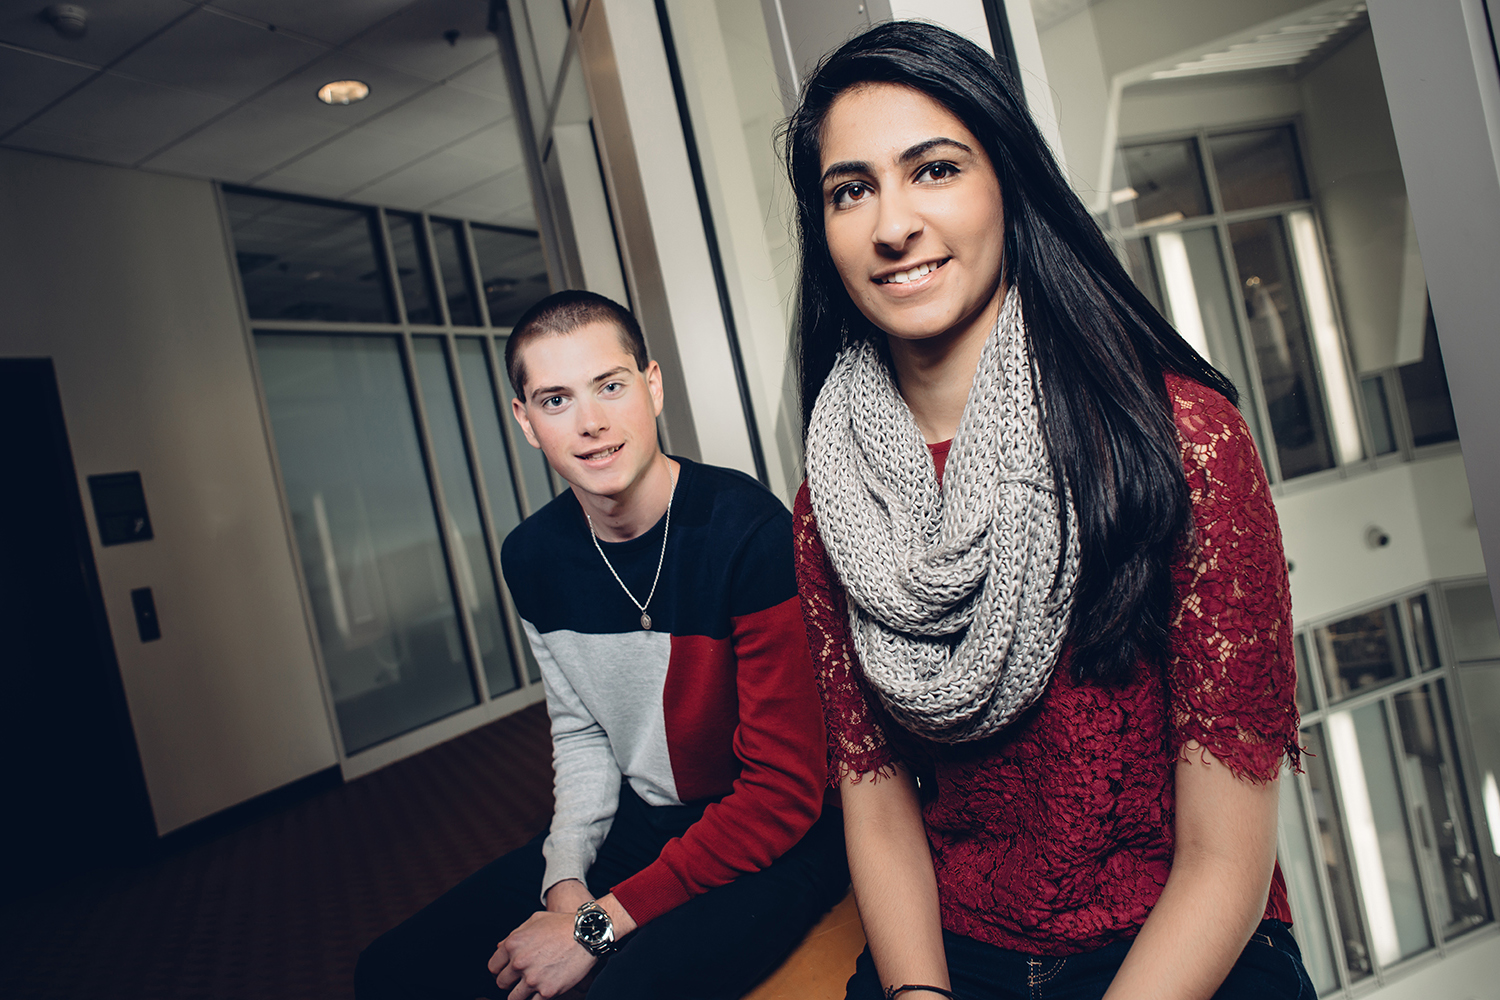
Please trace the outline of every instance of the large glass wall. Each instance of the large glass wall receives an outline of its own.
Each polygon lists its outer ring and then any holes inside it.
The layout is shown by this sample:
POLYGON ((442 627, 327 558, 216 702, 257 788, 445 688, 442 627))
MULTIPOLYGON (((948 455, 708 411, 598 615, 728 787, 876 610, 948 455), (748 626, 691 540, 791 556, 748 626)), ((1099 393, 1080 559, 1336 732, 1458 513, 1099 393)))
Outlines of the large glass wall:
POLYGON ((1290 559, 1306 772, 1282 780, 1280 848, 1300 944, 1320 996, 1379 990, 1395 971, 1438 957, 1479 927, 1493 926, 1500 757, 1487 734, 1499 705, 1500 647, 1488 588, 1470 576, 1484 571, 1456 444, 1457 430, 1367 14, 1362 0, 1264 0, 1208 5, 1192 0, 1032 1, 1049 92, 1067 174, 1143 290, 1194 347, 1233 380, 1271 479, 1290 559))
POLYGON ((681 77, 716 244, 763 448, 776 467, 770 471, 774 486, 786 488, 788 499, 800 481, 801 434, 795 382, 785 361, 795 302, 796 265, 792 198, 776 143, 775 132, 786 112, 762 5, 726 0, 667 0, 659 8, 681 77))
POLYGON ((276 454, 326 677, 346 757, 539 681, 499 570, 499 544, 521 519, 551 498, 554 488, 543 458, 511 429, 502 354, 509 323, 549 288, 536 232, 226 187, 222 193, 235 245, 276 454))

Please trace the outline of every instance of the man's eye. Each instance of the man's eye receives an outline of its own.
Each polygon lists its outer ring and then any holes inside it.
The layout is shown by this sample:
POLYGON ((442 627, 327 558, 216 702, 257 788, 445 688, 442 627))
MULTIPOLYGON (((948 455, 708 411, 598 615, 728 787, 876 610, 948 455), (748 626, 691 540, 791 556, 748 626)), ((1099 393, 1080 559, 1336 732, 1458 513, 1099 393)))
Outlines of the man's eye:
POLYGON ((552 396, 543 399, 541 404, 544 409, 552 409, 562 405, 564 398, 560 396, 552 396))
POLYGON ((616 380, 603 384, 602 391, 606 393, 612 394, 622 390, 625 384, 616 380))

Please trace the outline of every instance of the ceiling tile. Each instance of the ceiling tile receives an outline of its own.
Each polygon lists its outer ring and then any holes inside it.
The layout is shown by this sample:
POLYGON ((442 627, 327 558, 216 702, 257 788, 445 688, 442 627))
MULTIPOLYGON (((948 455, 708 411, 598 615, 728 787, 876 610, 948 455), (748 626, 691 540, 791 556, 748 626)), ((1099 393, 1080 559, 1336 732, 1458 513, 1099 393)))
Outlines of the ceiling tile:
POLYGON ((523 161, 514 121, 508 119, 463 141, 448 147, 444 152, 487 163, 493 172, 505 171, 520 165, 523 161))
POLYGON ((42 56, 9 49, 0 49, 0 121, 0 135, 16 126, 94 74, 92 70, 42 56))
POLYGON ((524 169, 514 169, 446 198, 423 206, 424 209, 435 214, 457 216, 473 220, 498 222, 505 218, 525 220, 506 223, 535 228, 535 218, 528 179, 524 169))
POLYGON ((419 0, 400 14, 351 42, 349 47, 378 62, 431 81, 446 79, 498 52, 497 40, 487 29, 488 5, 474 0, 419 0), (443 35, 452 29, 461 32, 451 44, 443 35))
POLYGON ((358 188, 384 175, 400 169, 427 154, 428 148, 361 130, 348 131, 330 142, 261 179, 258 183, 274 186, 307 180, 332 183, 342 192, 358 188))
POLYGON ((58 133, 34 126, 27 126, 11 133, 4 141, 3 146, 74 157, 125 166, 132 164, 139 157, 139 148, 133 145, 107 142, 85 135, 66 134, 58 133))
POLYGON ((340 131, 342 127, 334 122, 301 115, 276 114, 252 104, 238 109, 142 164, 146 168, 242 182, 273 168, 340 131))
POLYGON ((386 67, 376 65, 349 52, 332 52, 255 100, 255 104, 279 113, 314 115, 346 126, 359 124, 431 86, 428 82, 386 67), (325 83, 344 79, 361 80, 370 86, 370 95, 360 102, 345 106, 322 105, 317 98, 317 92, 325 83))
POLYGON ((175 19, 193 11, 197 5, 183 0, 90 0, 85 4, 88 15, 85 36, 74 39, 61 37, 51 25, 40 20, 37 13, 46 6, 45 0, 19 1, 0 4, 0 40, 81 61, 101 65, 107 64, 175 19))
POLYGON ((397 137, 433 149, 444 146, 478 130, 501 122, 509 117, 511 107, 494 100, 444 86, 437 86, 388 112, 369 121, 364 130, 397 137))
POLYGON ((480 183, 498 172, 493 166, 443 152, 424 159, 355 193, 359 199, 414 210, 480 183))
POLYGON ((144 157, 166 145, 181 135, 232 106, 230 102, 217 98, 187 92, 105 72, 36 119, 32 125, 53 134, 74 136, 136 150, 135 157, 144 157))
POLYGON ((113 69, 137 78, 233 100, 243 100, 328 51, 323 47, 245 23, 236 19, 201 10, 173 26, 119 62, 113 69))
POLYGON ((213 0, 214 6, 335 44, 343 42, 410 4, 411 0, 294 0, 213 0))
POLYGON ((466 90, 509 103, 510 99, 508 86, 505 79, 503 66, 497 52, 490 57, 447 79, 448 86, 466 90))

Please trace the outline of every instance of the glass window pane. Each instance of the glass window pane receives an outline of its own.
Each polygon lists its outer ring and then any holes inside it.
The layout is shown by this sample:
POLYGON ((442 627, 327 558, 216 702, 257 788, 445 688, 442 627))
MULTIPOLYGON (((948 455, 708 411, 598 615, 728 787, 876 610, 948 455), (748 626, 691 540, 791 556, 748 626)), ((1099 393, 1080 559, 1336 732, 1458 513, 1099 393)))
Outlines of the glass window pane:
POLYGON ((1438 649, 1434 625, 1426 594, 1420 594, 1407 600, 1407 606, 1411 621, 1413 641, 1417 659, 1416 666, 1419 673, 1435 669, 1442 665, 1438 649))
POLYGON ((1123 241, 1126 265, 1134 282, 1158 311, 1167 314, 1167 309, 1163 297, 1154 255, 1151 249, 1149 238, 1138 237, 1123 241))
POLYGON ((536 233, 472 224, 470 228, 492 327, 512 327, 525 310, 549 293, 550 286, 540 239, 536 233))
POLYGON ((1294 917, 1293 932, 1302 953, 1305 966, 1316 991, 1321 994, 1338 986, 1338 977, 1308 827, 1298 792, 1298 781, 1295 775, 1283 773, 1279 785, 1279 818, 1285 849, 1279 856, 1294 917))
MULTIPOLYGON (((552 499, 553 493, 546 460, 542 452, 528 443, 519 432, 516 438, 516 448, 525 492, 529 507, 527 514, 534 513, 552 499)), ((497 357, 503 358, 507 338, 501 337, 497 339, 497 357)), ((509 386, 507 381, 506 386, 509 395, 509 386)))
POLYGON ((1317 824, 1318 842, 1332 892, 1338 934, 1350 980, 1355 981, 1368 977, 1374 969, 1354 888, 1354 878, 1346 845, 1343 818, 1339 808, 1321 726, 1310 726, 1302 732, 1309 754, 1303 757, 1317 824))
POLYGON ((1165 248, 1173 239, 1180 239, 1188 267, 1186 276, 1168 276, 1168 297, 1172 300, 1174 323, 1179 312, 1186 317, 1196 312, 1196 328, 1201 330, 1201 339, 1207 348, 1209 360, 1239 388, 1242 394, 1241 411, 1259 447, 1265 449, 1259 417, 1253 402, 1253 386, 1248 370, 1217 228, 1207 227, 1177 234, 1163 233, 1154 238, 1165 248))
MULTIPOLYGON (((459 337, 457 341, 457 355, 477 451, 482 468, 496 537, 501 541, 520 523, 519 507, 504 436, 508 413, 502 413, 497 407, 493 376, 486 355, 482 339, 478 337, 459 337)), ((522 645, 528 678, 533 682, 540 682, 540 669, 527 642, 522 645)), ((523 439, 519 439, 519 446, 531 450, 523 439)))
POLYGON ((1497 628, 1495 615, 1488 584, 1482 581, 1477 583, 1444 587, 1444 598, 1448 613, 1451 640, 1456 658, 1462 662, 1486 659, 1500 659, 1500 632, 1497 628))
POLYGON ((444 294, 447 301, 450 319, 454 326, 479 326, 479 316, 474 297, 462 225, 460 221, 431 219, 431 226, 436 247, 444 294))
POLYGON ((387 212, 386 217, 390 234, 408 322, 415 324, 441 324, 442 320, 436 306, 436 297, 432 282, 420 217, 409 213, 387 212))
POLYGON ((1385 389, 1385 379, 1379 375, 1365 376, 1361 381, 1361 389, 1366 413, 1372 436, 1375 455, 1383 455, 1395 452, 1398 448, 1385 389))
POLYGON ((394 322, 382 260, 376 249, 378 241, 373 210, 288 199, 226 188, 224 194, 249 316, 254 319, 335 321, 340 322, 394 322))
POLYGON ((1123 147, 1119 152, 1115 168, 1115 188, 1112 195, 1122 228, 1165 224, 1207 214, 1209 203, 1196 141, 1188 140, 1123 147))
POLYGON ((415 337, 413 347, 434 453, 450 521, 448 531, 459 590, 470 613, 491 697, 513 690, 520 685, 513 663, 497 589, 495 567, 485 539, 476 490, 465 449, 457 405, 441 337, 415 337))
POLYGON ((1458 433, 1451 403, 1445 369, 1431 309, 1428 305, 1422 360, 1398 368, 1414 445, 1418 447, 1458 439, 1458 433))
POLYGON ((1308 196, 1294 135, 1291 126, 1212 136, 1208 142, 1224 212, 1305 200, 1308 196))
POLYGON ((1232 253, 1235 259, 1282 476, 1286 479, 1333 467, 1334 461, 1319 385, 1282 220, 1277 218, 1233 224, 1229 228, 1232 253))
POLYGON ((1479 808, 1487 831, 1483 832, 1478 849, 1489 853, 1493 861, 1500 862, 1500 728, 1494 721, 1500 718, 1500 663, 1464 667, 1460 675, 1462 694, 1461 701, 1466 715, 1477 771, 1475 785, 1478 789, 1480 798, 1479 808))
POLYGON ((1304 716, 1317 708, 1307 649, 1307 633, 1300 633, 1294 637, 1294 653, 1297 676, 1296 695, 1299 710, 1304 716))
POLYGON ((1315 630, 1326 693, 1331 702, 1337 702, 1359 691, 1384 684, 1410 675, 1395 605, 1356 615, 1315 630))
POLYGON ((480 337, 459 337, 456 341, 459 368, 461 373, 478 455, 482 466, 495 532, 502 541, 521 521, 502 422, 510 417, 500 413, 483 341, 480 337))
POLYGON ((1336 713, 1327 719, 1328 738, 1345 817, 1374 957, 1382 968, 1433 946, 1413 846, 1408 831, 1404 801, 1396 769, 1384 705, 1378 702, 1350 712, 1336 713))
POLYGON ((475 704, 477 699, 458 622, 397 338, 376 336, 324 336, 257 333, 256 347, 277 453, 325 666, 346 751, 350 754, 475 704))
POLYGON ((1408 782, 1414 797, 1413 814, 1417 832, 1417 846, 1432 893, 1437 918, 1447 939, 1488 921, 1490 914, 1477 853, 1477 845, 1455 753, 1444 683, 1440 682, 1395 696, 1395 703, 1408 782))

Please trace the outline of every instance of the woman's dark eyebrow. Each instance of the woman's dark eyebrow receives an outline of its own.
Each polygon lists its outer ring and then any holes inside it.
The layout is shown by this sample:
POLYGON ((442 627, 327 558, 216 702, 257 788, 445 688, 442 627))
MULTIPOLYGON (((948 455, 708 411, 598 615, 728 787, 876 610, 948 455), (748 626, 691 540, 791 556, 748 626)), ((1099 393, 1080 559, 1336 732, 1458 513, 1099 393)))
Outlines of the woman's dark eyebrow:
POLYGON ((871 172, 870 165, 864 161, 842 161, 832 165, 825 170, 820 181, 825 184, 832 178, 849 175, 867 174, 871 172))
POLYGON ((953 139, 945 137, 936 137, 916 144, 909 148, 900 155, 899 162, 907 163, 921 158, 936 148, 944 146, 954 146, 972 155, 973 151, 968 145, 953 139))
MULTIPOLYGON (((974 153, 972 148, 960 141, 945 137, 935 137, 915 144, 900 154, 897 161, 905 164, 921 158, 936 148, 950 145, 970 154, 974 153)), ((829 166, 822 175, 821 182, 826 185, 831 179, 849 175, 868 174, 872 172, 870 164, 864 161, 840 161, 829 166)))

